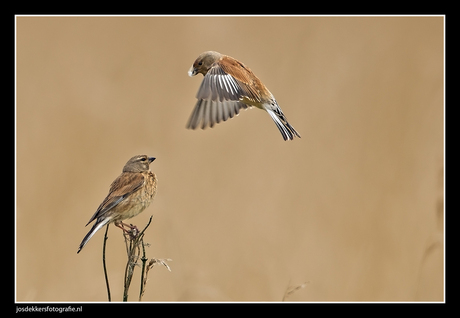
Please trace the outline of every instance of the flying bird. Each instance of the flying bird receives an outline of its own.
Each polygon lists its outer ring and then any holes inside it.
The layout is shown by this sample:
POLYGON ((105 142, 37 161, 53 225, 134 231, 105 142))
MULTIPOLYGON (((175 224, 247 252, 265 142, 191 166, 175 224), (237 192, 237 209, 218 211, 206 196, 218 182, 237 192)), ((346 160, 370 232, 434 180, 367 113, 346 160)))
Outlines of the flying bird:
POLYGON ((250 108, 254 106, 268 112, 281 133, 284 140, 293 140, 295 136, 300 138, 300 134, 290 125, 278 104, 273 95, 254 73, 245 65, 232 57, 213 51, 207 51, 199 55, 187 73, 191 77, 201 73, 204 77, 196 96, 198 100, 187 124, 188 129, 212 127, 216 124, 238 115, 240 110, 250 108))

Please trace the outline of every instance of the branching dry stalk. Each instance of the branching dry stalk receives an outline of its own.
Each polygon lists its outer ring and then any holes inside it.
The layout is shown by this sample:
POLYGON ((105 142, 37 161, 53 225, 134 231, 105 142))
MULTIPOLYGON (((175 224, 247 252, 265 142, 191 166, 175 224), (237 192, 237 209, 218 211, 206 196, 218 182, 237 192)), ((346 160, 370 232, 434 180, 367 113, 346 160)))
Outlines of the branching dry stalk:
MULTIPOLYGON (((169 266, 166 262, 168 261, 172 261, 172 259, 158 259, 152 258, 154 259, 151 259, 148 265, 144 268, 145 262, 143 265, 143 271, 145 270, 145 275, 144 272, 143 272, 141 280, 141 288, 139 297, 139 301, 141 301, 143 296, 145 292, 145 288, 148 280, 148 274, 151 268, 152 269, 155 265, 159 264, 164 266, 169 270, 167 271, 171 271, 171 270, 169 266)), ((146 257, 144 261, 147 261, 146 257)))
POLYGON ((128 301, 128 293, 135 267, 138 266, 138 262, 140 259, 142 263, 141 274, 141 280, 140 284, 139 301, 141 301, 144 294, 148 278, 148 271, 156 264, 162 264, 170 271, 169 266, 165 263, 171 259, 151 259, 147 265, 148 258, 146 256, 145 247, 149 245, 143 241, 144 233, 150 224, 153 216, 151 216, 148 223, 140 233, 136 226, 131 225, 129 226, 130 230, 126 231, 124 234, 128 260, 125 269, 124 286, 123 301, 128 301), (142 250, 142 258, 141 255, 141 248, 142 250))
POLYGON ((143 243, 143 239, 144 233, 150 224, 153 216, 151 216, 148 223, 143 230, 139 232, 136 226, 130 225, 130 231, 124 232, 125 242, 127 249, 127 254, 128 260, 125 268, 124 285, 123 301, 128 301, 128 293, 129 289, 132 279, 135 267, 138 262, 140 254, 140 248, 143 243))
POLYGON ((306 284, 310 282, 307 282, 303 283, 303 284, 292 287, 288 286, 288 287, 285 292, 283 297, 282 301, 284 301, 295 292, 299 290, 300 289, 305 288, 306 284))
MULTIPOLYGON (((151 216, 147 224, 143 230, 139 231, 137 227, 133 225, 124 225, 129 229, 124 229, 123 233, 125 240, 125 244, 127 256, 127 260, 124 277, 124 282, 123 301, 127 301, 129 289, 133 276, 135 267, 140 265, 138 264, 139 258, 142 262, 142 267, 140 287, 139 297, 139 301, 141 301, 144 294, 148 278, 148 274, 151 268, 158 264, 165 266, 170 272, 171 270, 166 262, 172 259, 152 259, 147 263, 148 259, 146 256, 145 247, 150 245, 143 242, 144 233, 151 223, 153 215, 151 216), (142 257, 140 256, 142 247, 142 257)), ((103 243, 103 265, 106 284, 108 297, 108 300, 111 301, 111 296, 105 258, 106 252, 106 242, 108 238, 107 234, 108 232, 108 224, 107 226, 103 243)))

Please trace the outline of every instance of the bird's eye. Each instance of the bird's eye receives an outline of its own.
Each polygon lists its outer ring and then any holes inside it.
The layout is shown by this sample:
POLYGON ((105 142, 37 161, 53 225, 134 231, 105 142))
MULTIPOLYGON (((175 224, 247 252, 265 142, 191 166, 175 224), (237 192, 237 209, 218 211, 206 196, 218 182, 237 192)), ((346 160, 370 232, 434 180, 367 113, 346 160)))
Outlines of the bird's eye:
POLYGON ((197 64, 200 66, 204 63, 201 61, 197 64))
POLYGON ((146 162, 146 158, 142 157, 144 158, 140 158, 140 160, 144 162, 145 160, 146 162))

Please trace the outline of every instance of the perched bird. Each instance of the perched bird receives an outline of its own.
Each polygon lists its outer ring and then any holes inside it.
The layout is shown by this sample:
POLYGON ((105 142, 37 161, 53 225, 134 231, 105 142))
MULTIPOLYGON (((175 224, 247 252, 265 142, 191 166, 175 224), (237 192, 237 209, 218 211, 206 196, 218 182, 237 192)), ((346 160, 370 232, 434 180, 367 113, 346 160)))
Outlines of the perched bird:
POLYGON ((157 180, 156 175, 149 170, 149 164, 156 159, 145 155, 138 155, 131 158, 125 165, 121 174, 112 183, 108 194, 89 221, 86 225, 96 220, 91 229, 82 241, 77 252, 78 254, 94 234, 105 225, 113 222, 118 227, 125 231, 124 226, 129 226, 121 221, 131 218, 137 215, 149 206, 156 193, 157 185, 157 180))
POLYGON ((187 124, 187 128, 192 129, 196 129, 201 124, 201 128, 205 129, 208 125, 212 128, 215 124, 233 117, 239 113, 240 109, 245 109, 253 106, 267 111, 277 126, 285 140, 292 140, 295 136, 300 137, 299 133, 288 122, 277 102, 272 94, 247 66, 232 57, 213 51, 207 51, 199 55, 188 72, 188 76, 193 76, 199 73, 203 74, 204 78, 196 96, 198 100, 187 124))

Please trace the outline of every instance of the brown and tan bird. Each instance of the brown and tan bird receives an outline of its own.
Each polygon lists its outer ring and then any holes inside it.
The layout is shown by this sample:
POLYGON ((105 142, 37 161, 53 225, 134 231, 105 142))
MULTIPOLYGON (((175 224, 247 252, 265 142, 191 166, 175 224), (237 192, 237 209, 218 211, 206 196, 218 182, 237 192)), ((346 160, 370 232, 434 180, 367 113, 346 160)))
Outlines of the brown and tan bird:
POLYGON ((156 175, 149 170, 149 164, 156 159, 145 155, 138 155, 131 158, 125 165, 121 174, 112 183, 108 194, 97 210, 86 225, 96 219, 95 223, 82 241, 77 252, 78 254, 95 233, 106 224, 115 223, 116 226, 124 230, 123 226, 130 226, 123 223, 122 221, 136 216, 149 206, 156 193, 157 185, 157 180, 156 175))
POLYGON ((198 100, 187 124, 187 128, 191 129, 195 129, 200 126, 204 129, 209 126, 213 127, 215 124, 233 117, 239 113, 240 109, 245 109, 253 106, 267 111, 277 126, 282 135, 285 140, 292 140, 295 136, 300 137, 299 133, 288 122, 277 102, 272 94, 247 66, 232 57, 213 51, 207 51, 199 55, 188 72, 189 76, 193 76, 199 73, 205 75, 196 96, 198 100))

